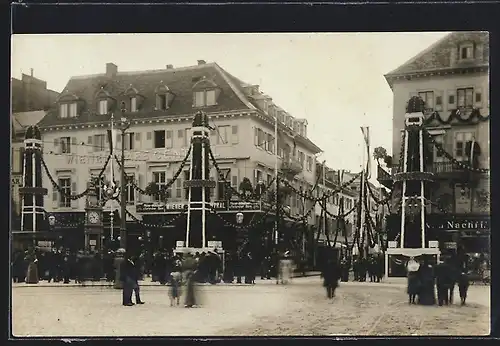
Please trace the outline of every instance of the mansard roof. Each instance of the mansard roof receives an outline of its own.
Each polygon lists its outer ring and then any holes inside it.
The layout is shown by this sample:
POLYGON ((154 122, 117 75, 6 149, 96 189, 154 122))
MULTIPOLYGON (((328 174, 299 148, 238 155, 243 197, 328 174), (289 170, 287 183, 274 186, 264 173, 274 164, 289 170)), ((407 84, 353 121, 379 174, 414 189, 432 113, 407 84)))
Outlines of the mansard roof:
POLYGON ((386 78, 397 76, 414 74, 424 72, 439 71, 451 69, 477 67, 489 66, 489 33, 477 31, 463 31, 461 32, 453 32, 447 35, 394 70, 385 75, 386 78), (457 53, 461 43, 471 42, 482 48, 476 52, 479 54, 473 61, 462 61, 453 57, 455 48, 457 53))
POLYGON ((132 88, 145 98, 141 106, 141 111, 127 114, 130 120, 153 118, 153 117, 187 115, 194 113, 193 104, 193 87, 199 80, 206 78, 214 82, 220 88, 221 92, 217 101, 217 105, 203 109, 207 112, 220 112, 236 110, 251 110, 255 108, 244 95, 239 84, 235 84, 223 69, 214 62, 201 65, 171 69, 131 72, 117 72, 113 78, 103 74, 71 77, 64 89, 66 93, 75 95, 84 102, 84 108, 77 118, 59 118, 57 107, 53 107, 38 125, 42 127, 49 127, 59 125, 98 123, 108 121, 110 116, 93 114, 92 106, 95 101, 95 97, 102 88, 112 97, 119 100, 132 88), (155 111, 156 101, 155 90, 160 83, 166 85, 176 96, 175 101, 167 111, 155 111))

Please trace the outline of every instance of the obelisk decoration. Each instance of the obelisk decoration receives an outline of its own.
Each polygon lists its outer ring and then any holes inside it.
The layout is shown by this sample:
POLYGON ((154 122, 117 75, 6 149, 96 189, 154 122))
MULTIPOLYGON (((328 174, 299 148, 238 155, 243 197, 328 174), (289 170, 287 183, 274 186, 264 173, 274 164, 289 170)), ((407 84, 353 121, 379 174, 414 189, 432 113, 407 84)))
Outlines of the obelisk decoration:
POLYGON ((188 196, 187 217, 185 247, 190 248, 203 248, 207 247, 206 227, 206 219, 210 211, 210 188, 215 187, 215 182, 209 179, 210 170, 209 161, 210 139, 210 130, 208 116, 204 113, 200 111, 195 114, 192 126, 191 151, 191 160, 189 176, 189 180, 184 182, 184 186, 188 188, 188 196))
POLYGON ((427 248, 427 243, 425 227, 425 208, 426 200, 425 196, 426 190, 425 182, 432 181, 433 174, 426 171, 424 153, 423 130, 425 105, 423 100, 419 97, 412 97, 408 103, 405 119, 404 154, 402 172, 395 174, 395 181, 402 181, 401 219, 400 248, 427 248))
POLYGON ((47 195, 47 189, 42 187, 42 147, 43 143, 41 139, 41 134, 38 126, 30 126, 26 129, 24 144, 25 148, 23 162, 23 184, 19 191, 22 196, 22 209, 21 230, 27 232, 35 232, 42 229, 45 217, 44 206, 44 195, 47 195))

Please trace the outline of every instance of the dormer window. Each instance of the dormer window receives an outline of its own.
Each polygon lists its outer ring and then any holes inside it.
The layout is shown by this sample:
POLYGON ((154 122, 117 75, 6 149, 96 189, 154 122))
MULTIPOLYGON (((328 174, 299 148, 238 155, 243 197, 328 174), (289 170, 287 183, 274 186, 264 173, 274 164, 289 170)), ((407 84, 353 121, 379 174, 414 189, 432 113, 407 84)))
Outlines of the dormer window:
POLYGON ((79 99, 76 95, 69 93, 66 91, 58 98, 59 116, 61 118, 73 118, 78 117, 79 99))
POLYGON ((216 91, 214 90, 204 90, 202 91, 196 91, 194 94, 194 107, 200 107, 211 106, 216 105, 216 91))
POLYGON ((194 84, 193 89, 193 107, 205 107, 217 105, 217 100, 220 93, 220 89, 218 87, 214 82, 203 77, 194 84))
POLYGON ((166 85, 161 81, 159 86, 157 87, 155 91, 156 95, 156 105, 155 109, 158 110, 165 110, 169 109, 174 97, 174 95, 166 85))
POLYGON ((112 104, 113 99, 115 102, 116 100, 112 98, 108 92, 104 89, 104 86, 101 86, 101 89, 97 92, 96 97, 95 97, 97 101, 96 108, 96 113, 99 115, 107 115, 111 109, 114 103, 112 104))
POLYGON ((460 60, 469 60, 474 58, 474 44, 470 42, 466 43, 464 43, 460 45, 459 52, 459 56, 460 60))
POLYGON ((136 112, 137 110, 137 96, 136 98, 135 96, 130 98, 130 111, 132 112, 136 112))
POLYGON ((98 105, 98 114, 100 115, 104 115, 108 113, 108 100, 106 99, 102 100, 99 100, 98 105))

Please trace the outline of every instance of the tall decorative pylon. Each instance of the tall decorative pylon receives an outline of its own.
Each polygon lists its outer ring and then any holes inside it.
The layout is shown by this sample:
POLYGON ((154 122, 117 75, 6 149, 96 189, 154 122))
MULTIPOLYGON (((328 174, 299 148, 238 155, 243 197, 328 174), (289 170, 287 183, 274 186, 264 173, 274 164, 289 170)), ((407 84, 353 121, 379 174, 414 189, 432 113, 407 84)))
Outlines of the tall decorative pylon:
POLYGON ((415 96, 410 99, 407 106, 407 111, 405 115, 405 128, 404 143, 403 164, 402 171, 395 175, 395 181, 402 181, 401 218, 400 248, 419 248, 423 249, 427 248, 426 233, 425 229, 426 225, 425 205, 426 201, 425 194, 425 181, 432 181, 432 173, 426 172, 424 156, 423 129, 425 104, 421 98, 415 96), (420 218, 417 222, 417 214, 420 218))
POLYGON ((186 248, 203 248, 207 247, 206 232, 206 224, 207 212, 210 212, 210 188, 215 188, 215 182, 210 179, 209 153, 210 147, 210 133, 209 120, 207 115, 200 111, 195 114, 191 130, 192 134, 191 143, 192 147, 191 154, 191 161, 188 181, 184 182, 184 186, 188 188, 188 195, 187 216, 185 244, 186 248))
POLYGON ((47 189, 42 187, 42 173, 41 166, 43 144, 40 131, 37 126, 30 126, 26 129, 24 144, 25 148, 23 162, 23 186, 18 190, 22 196, 22 207, 21 230, 28 232, 35 232, 42 229, 45 222, 44 199, 43 195, 47 195, 47 189))

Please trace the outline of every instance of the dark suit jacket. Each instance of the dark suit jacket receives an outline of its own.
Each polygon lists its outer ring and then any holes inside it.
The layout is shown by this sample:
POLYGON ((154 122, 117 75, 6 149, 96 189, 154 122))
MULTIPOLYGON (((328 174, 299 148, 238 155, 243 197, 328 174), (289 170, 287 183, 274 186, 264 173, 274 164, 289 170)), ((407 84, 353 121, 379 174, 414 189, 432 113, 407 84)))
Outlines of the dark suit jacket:
POLYGON ((139 278, 139 276, 137 268, 134 262, 129 259, 122 262, 120 270, 120 277, 121 281, 127 281, 127 279, 134 281, 132 282, 137 282, 139 278))

